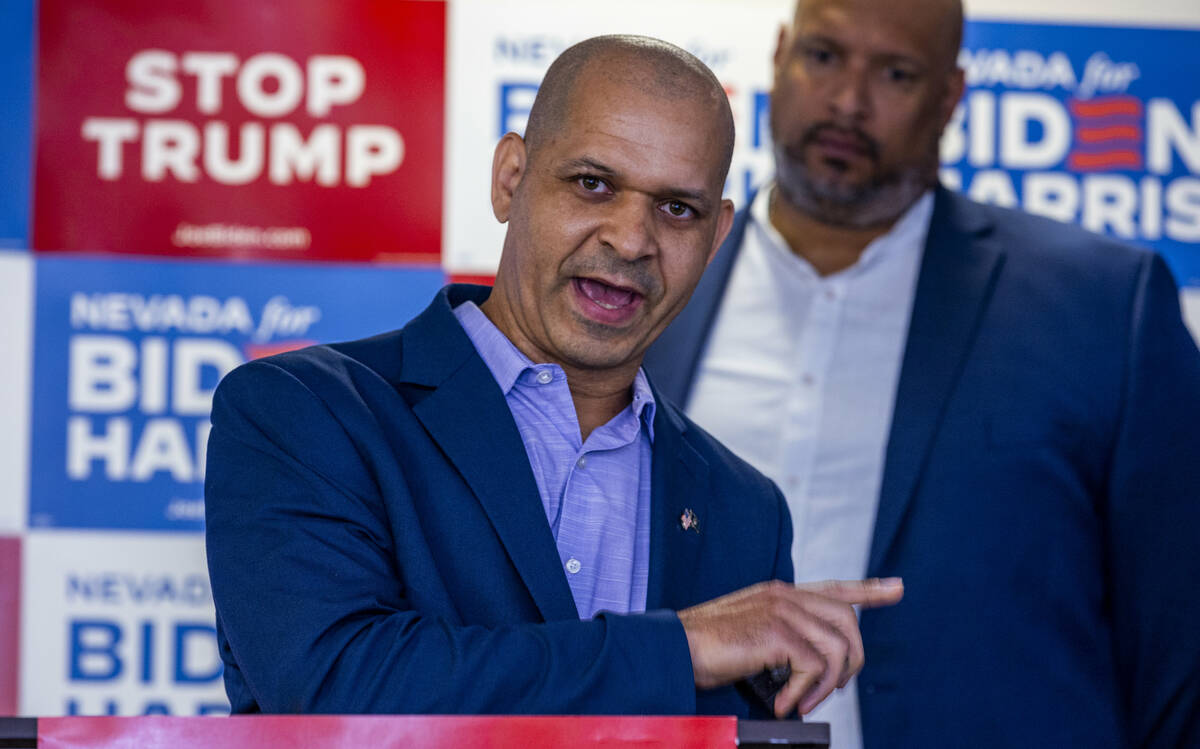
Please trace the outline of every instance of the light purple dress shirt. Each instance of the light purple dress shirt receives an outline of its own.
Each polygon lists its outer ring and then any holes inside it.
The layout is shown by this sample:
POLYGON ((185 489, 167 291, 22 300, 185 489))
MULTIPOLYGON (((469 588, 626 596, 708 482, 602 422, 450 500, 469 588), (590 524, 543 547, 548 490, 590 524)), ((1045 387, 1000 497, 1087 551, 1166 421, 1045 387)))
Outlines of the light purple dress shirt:
POLYGON ((594 429, 584 443, 564 371, 556 364, 536 364, 518 350, 473 302, 466 302, 454 309, 456 317, 501 388, 520 433, 580 618, 588 620, 601 610, 624 613, 645 611, 649 558, 652 428, 655 404, 644 373, 639 369, 634 381, 632 403, 598 429, 594 429))

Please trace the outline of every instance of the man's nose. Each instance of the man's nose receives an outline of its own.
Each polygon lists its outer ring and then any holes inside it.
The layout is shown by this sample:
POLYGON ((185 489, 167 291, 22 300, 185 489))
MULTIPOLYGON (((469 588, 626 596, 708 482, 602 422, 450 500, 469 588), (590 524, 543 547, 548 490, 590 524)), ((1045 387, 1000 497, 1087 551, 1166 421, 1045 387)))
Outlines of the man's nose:
POLYGON ((600 230, 599 238, 602 243, 611 247, 621 258, 631 261, 640 259, 654 254, 657 247, 653 211, 656 210, 652 200, 646 196, 636 193, 623 193, 611 202, 600 230))
POLYGON ((871 114, 871 97, 869 71, 859 66, 847 66, 832 83, 829 99, 830 109, 838 120, 861 122, 871 114))

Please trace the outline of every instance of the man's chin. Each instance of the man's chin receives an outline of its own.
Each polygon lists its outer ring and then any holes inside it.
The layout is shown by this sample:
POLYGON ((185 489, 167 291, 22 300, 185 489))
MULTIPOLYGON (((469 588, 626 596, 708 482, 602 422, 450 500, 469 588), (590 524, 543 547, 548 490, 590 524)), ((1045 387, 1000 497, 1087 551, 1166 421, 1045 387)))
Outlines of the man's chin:
POLYGON ((609 370, 629 365, 633 361, 639 361, 643 351, 631 340, 636 337, 635 332, 625 327, 618 327, 607 325, 581 317, 576 317, 577 330, 570 336, 570 340, 564 340, 558 348, 567 364, 577 368, 591 370, 609 370))
POLYGON ((777 172, 776 182, 782 197, 790 206, 825 224, 850 228, 868 228, 892 223, 929 187, 914 173, 903 175, 878 183, 867 181, 853 181, 840 174, 835 177, 823 177, 802 169, 777 172))

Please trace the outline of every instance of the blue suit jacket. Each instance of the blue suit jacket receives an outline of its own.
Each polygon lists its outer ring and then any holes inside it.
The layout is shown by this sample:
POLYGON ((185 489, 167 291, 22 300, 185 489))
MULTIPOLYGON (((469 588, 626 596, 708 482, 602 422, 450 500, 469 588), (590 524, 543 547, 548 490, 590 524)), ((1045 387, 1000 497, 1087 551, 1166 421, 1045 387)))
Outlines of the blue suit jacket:
MULTIPOLYGON (((867 574, 904 576, 907 596, 898 607, 864 612, 861 621, 868 662, 858 682, 865 743, 874 747, 943 746, 1200 746, 1200 356, 1180 320, 1176 287, 1160 258, 1056 222, 977 204, 939 188, 920 274, 895 405, 867 574)), ((646 357, 645 367, 667 396, 684 405, 747 223, 744 211, 691 301, 646 357)))
POLYGON ((248 363, 225 378, 215 395, 206 484, 207 548, 227 690, 235 712, 404 713, 725 713, 760 716, 734 687, 696 693, 685 634, 673 611, 770 578, 791 579, 791 528, 784 501, 775 486, 690 423, 662 398, 657 403, 653 449, 649 613, 579 620, 521 439, 499 386, 452 314, 451 306, 469 298, 481 304, 489 289, 451 286, 404 329, 366 340, 307 349, 248 363), (697 514, 701 532, 683 530, 678 520, 686 508, 697 514))

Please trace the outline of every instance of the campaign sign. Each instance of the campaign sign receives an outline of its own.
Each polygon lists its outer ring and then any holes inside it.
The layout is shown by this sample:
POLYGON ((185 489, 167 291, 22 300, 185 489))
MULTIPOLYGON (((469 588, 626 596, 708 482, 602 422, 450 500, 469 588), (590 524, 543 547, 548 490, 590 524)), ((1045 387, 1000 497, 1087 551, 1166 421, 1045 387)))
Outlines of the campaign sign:
POLYGON ((358 337, 399 327, 426 306, 442 283, 442 270, 350 265, 235 265, 206 262, 73 259, 41 256, 37 262, 30 526, 34 527, 127 528, 196 531, 203 527, 202 485, 212 396, 219 379, 244 361, 304 345, 358 337))
POLYGON ((0 359, 4 364, 0 369, 0 414, 4 414, 0 431, 0 533, 19 532, 25 528, 29 466, 30 419, 30 381, 32 369, 33 257, 29 252, 0 251, 0 359))
POLYGON ((614 0, 600 4, 561 3, 556 0, 528 0, 516 14, 509 5, 485 0, 457 0, 450 4, 450 40, 448 90, 446 203, 443 265, 454 276, 495 273, 506 229, 493 218, 490 200, 490 171, 495 144, 507 131, 522 133, 537 88, 550 63, 569 46, 588 37, 609 33, 636 33, 660 38, 685 48, 706 63, 722 82, 731 101, 738 138, 725 194, 741 206, 749 189, 772 172, 767 118, 772 55, 781 23, 790 17, 792 0, 761 0, 733 3, 722 0, 614 0))
POLYGON ((19 651, 21 543, 20 538, 0 536, 0 716, 17 715, 17 699, 19 651))
POLYGON ((0 249, 27 248, 29 243, 30 183, 30 153, 32 114, 30 105, 32 81, 33 13, 34 0, 9 0, 4 5, 3 15, 4 23, 0 25, 0 92, 0 109, 5 113, 0 119, 0 225, 0 249))
POLYGON ((42 0, 39 8, 34 249, 202 256, 436 262, 440 252, 445 4, 415 0, 279 0, 188 2, 153 0, 42 0))
POLYGON ((980 201, 1021 208, 1157 249, 1165 256, 1182 284, 1200 284, 1200 77, 1180 74, 1194 58, 1200 32, 1180 29, 1125 28, 969 22, 959 65, 966 71, 968 90, 942 140, 943 181, 980 201))
POLYGON ((33 531, 24 540, 20 713, 30 715, 133 715, 152 714, 197 715, 229 713, 216 640, 215 619, 202 535, 51 531, 33 531))

